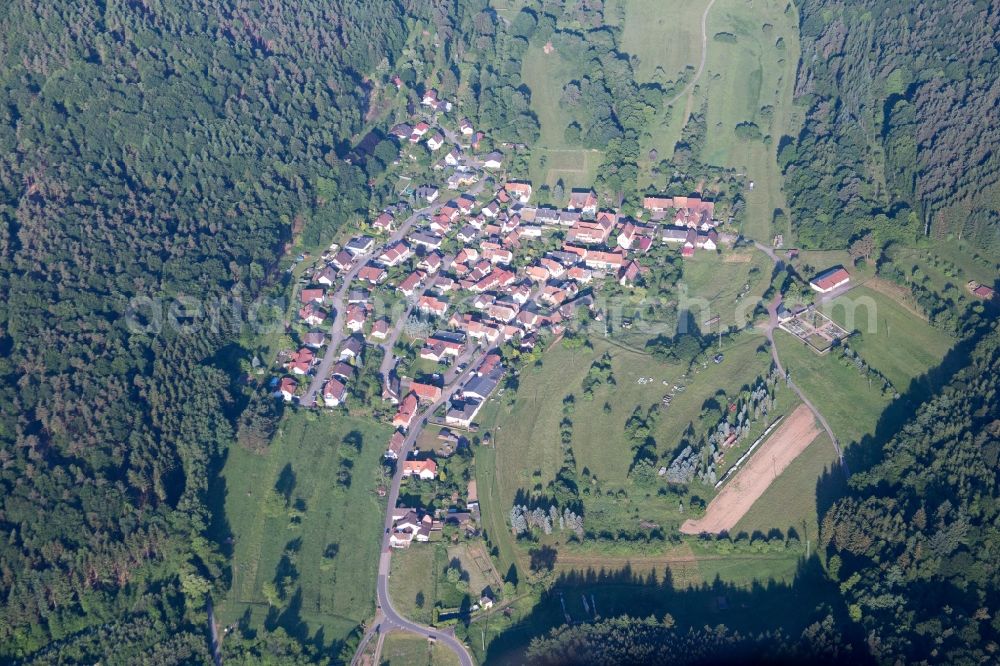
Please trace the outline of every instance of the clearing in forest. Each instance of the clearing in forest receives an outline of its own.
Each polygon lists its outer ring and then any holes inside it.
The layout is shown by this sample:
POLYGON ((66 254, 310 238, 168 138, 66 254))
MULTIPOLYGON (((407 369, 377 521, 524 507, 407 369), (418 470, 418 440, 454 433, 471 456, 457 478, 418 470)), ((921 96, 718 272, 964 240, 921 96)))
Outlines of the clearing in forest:
POLYGON ((687 534, 718 533, 732 529, 783 470, 810 444, 820 431, 816 424, 811 410, 806 405, 799 405, 785 421, 751 458, 746 464, 710 503, 704 516, 699 519, 687 520, 681 527, 681 532, 687 534))

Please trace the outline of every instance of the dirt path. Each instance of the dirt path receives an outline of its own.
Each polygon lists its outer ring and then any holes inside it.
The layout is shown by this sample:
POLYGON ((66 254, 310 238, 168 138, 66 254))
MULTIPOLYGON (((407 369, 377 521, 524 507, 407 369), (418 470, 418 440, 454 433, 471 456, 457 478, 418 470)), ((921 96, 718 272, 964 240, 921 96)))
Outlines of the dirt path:
POLYGON ((684 534, 717 533, 732 529, 746 513, 757 499, 761 497, 772 482, 815 438, 820 432, 810 408, 801 404, 786 418, 784 422, 761 446, 745 465, 710 503, 704 516, 699 519, 685 521, 680 530, 684 534))
MULTIPOLYGON (((846 476, 850 474, 841 449, 839 442, 825 418, 799 387, 789 379, 780 360, 774 337, 774 331, 778 326, 777 308, 781 303, 783 296, 778 292, 767 306, 769 320, 764 329, 767 338, 770 345, 772 357, 780 376, 788 379, 788 385, 813 413, 820 424, 827 433, 837 453, 841 468, 846 476)), ((780 268, 784 264, 773 249, 754 240, 755 247, 765 253, 773 262, 776 268, 780 268)))
MULTIPOLYGON (((716 0, 711 0, 704 10, 701 19, 701 54, 699 66, 693 78, 683 90, 677 95, 666 103, 667 107, 671 106, 683 97, 693 91, 694 87, 697 83, 705 67, 707 58, 707 17, 710 10, 716 0)), ((685 111, 685 119, 690 115, 692 102, 689 98, 685 111)))

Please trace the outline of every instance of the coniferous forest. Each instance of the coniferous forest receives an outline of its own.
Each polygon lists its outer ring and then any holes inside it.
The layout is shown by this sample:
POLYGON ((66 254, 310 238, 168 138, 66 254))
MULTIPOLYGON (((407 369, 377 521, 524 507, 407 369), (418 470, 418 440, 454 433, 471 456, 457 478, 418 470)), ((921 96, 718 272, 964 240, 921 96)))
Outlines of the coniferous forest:
MULTIPOLYGON (((237 434, 266 443, 280 416, 278 408, 246 388, 232 358, 242 333, 238 319, 215 326, 183 326, 212 304, 248 303, 283 284, 279 260, 295 242, 316 245, 369 212, 372 174, 345 158, 367 125, 375 71, 398 71, 409 86, 423 86, 424 69, 397 62, 415 18, 435 26, 444 62, 437 83, 499 141, 529 145, 540 133, 519 68, 533 31, 552 32, 555 20, 540 0, 501 26, 485 0, 332 0, 87 2, 11 0, 0 13, 0 335, 0 662, 144 664, 210 663, 205 603, 227 589, 227 559, 210 533, 209 487, 237 434), (173 313, 182 326, 158 325, 157 304, 191 301, 193 309, 173 313), (136 320, 136 300, 154 308, 153 314, 136 320)), ((741 658, 787 661, 859 660, 988 663, 1000 652, 1000 483, 1000 333, 989 309, 978 306, 962 314, 953 366, 895 431, 873 443, 845 489, 821 514, 821 547, 853 628, 863 628, 864 640, 848 646, 832 616, 801 635, 741 635, 727 628, 677 631, 670 618, 618 619, 560 629, 532 643, 526 657, 538 663, 704 663, 741 658)), ((838 248, 871 231, 882 246, 928 235, 963 237, 994 257, 1000 250, 1000 224, 995 203, 1000 182, 1000 8, 994 0, 928 0, 924 2, 797 0, 803 42, 795 98, 806 110, 803 130, 776 146, 792 217, 803 247, 838 248)), ((605 129, 587 139, 612 146, 601 178, 614 191, 632 178, 642 108, 662 103, 661 95, 638 89, 609 36, 597 30, 586 39, 568 33, 555 39, 567 52, 597 55, 618 100, 600 98, 602 114, 579 102, 598 98, 592 89, 569 91, 576 133, 605 129)), ((226 639, 224 656, 233 663, 308 664, 326 658, 280 630, 226 639)))
POLYGON ((821 0, 799 1, 802 53, 795 91, 797 102, 807 108, 805 125, 797 137, 783 137, 777 157, 786 174, 786 191, 801 243, 813 247, 845 247, 854 236, 873 230, 883 243, 908 241, 928 231, 940 239, 952 233, 994 253, 1000 250, 1000 230, 996 210, 996 189, 1000 180, 1000 156, 994 148, 1000 139, 1000 64, 995 47, 1000 39, 1000 8, 990 0, 972 0, 912 2, 821 0))

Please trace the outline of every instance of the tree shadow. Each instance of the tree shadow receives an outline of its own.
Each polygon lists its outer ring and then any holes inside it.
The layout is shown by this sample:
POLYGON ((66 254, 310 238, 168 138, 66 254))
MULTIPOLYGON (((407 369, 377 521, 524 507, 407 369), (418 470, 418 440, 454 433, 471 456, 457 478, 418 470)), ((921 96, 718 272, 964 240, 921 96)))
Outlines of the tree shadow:
POLYGON ((353 447, 357 453, 361 451, 364 439, 362 433, 356 430, 353 430, 344 436, 342 442, 347 445, 353 447))
POLYGON ((802 558, 791 583, 764 581, 743 587, 722 582, 719 578, 690 587, 676 587, 671 571, 640 573, 627 566, 619 570, 591 569, 560 574, 529 615, 502 633, 488 645, 484 661, 488 663, 520 663, 524 661, 524 650, 532 640, 569 621, 574 624, 627 615, 637 618, 671 615, 678 633, 721 625, 746 635, 761 635, 780 627, 786 637, 797 638, 805 631, 828 616, 833 617, 845 643, 852 647, 852 660, 858 663, 871 663, 865 646, 863 629, 850 621, 836 586, 827 577, 816 555, 808 559, 802 558))
POLYGON ((948 383, 957 372, 968 365, 970 361, 970 354, 981 339, 991 328, 987 325, 971 326, 970 335, 953 346, 938 365, 912 380, 906 390, 883 411, 876 426, 874 434, 865 436, 861 441, 851 446, 843 454, 851 474, 855 474, 872 468, 883 460, 883 447, 913 415, 920 406, 934 396, 937 390, 948 383))
MULTIPOLYGON (((211 464, 208 475, 209 481, 206 496, 206 505, 209 511, 209 522, 207 530, 207 536, 218 544, 220 552, 228 559, 232 557, 235 543, 235 538, 226 514, 225 505, 228 494, 228 486, 226 478, 221 473, 228 456, 228 450, 211 464)), ((223 567, 223 577, 227 587, 231 581, 231 567, 223 567)))
POLYGON ((555 548, 545 545, 537 548, 534 548, 529 551, 530 559, 530 567, 532 571, 553 571, 557 560, 558 552, 555 548))
POLYGON ((291 496, 296 486, 297 480, 296 475, 290 463, 286 463, 279 474, 274 486, 274 489, 284 498, 286 505, 290 502, 291 496))

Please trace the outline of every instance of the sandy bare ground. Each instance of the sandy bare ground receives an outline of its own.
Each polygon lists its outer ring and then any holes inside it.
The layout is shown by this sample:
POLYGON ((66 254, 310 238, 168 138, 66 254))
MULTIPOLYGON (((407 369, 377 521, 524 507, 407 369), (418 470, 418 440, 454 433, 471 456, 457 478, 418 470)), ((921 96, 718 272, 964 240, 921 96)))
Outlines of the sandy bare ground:
POLYGON ((772 482, 815 438, 820 432, 810 408, 803 404, 796 408, 750 458, 710 503, 704 516, 699 519, 686 520, 679 530, 684 534, 716 533, 732 529, 746 513, 757 499, 761 497, 772 482))

